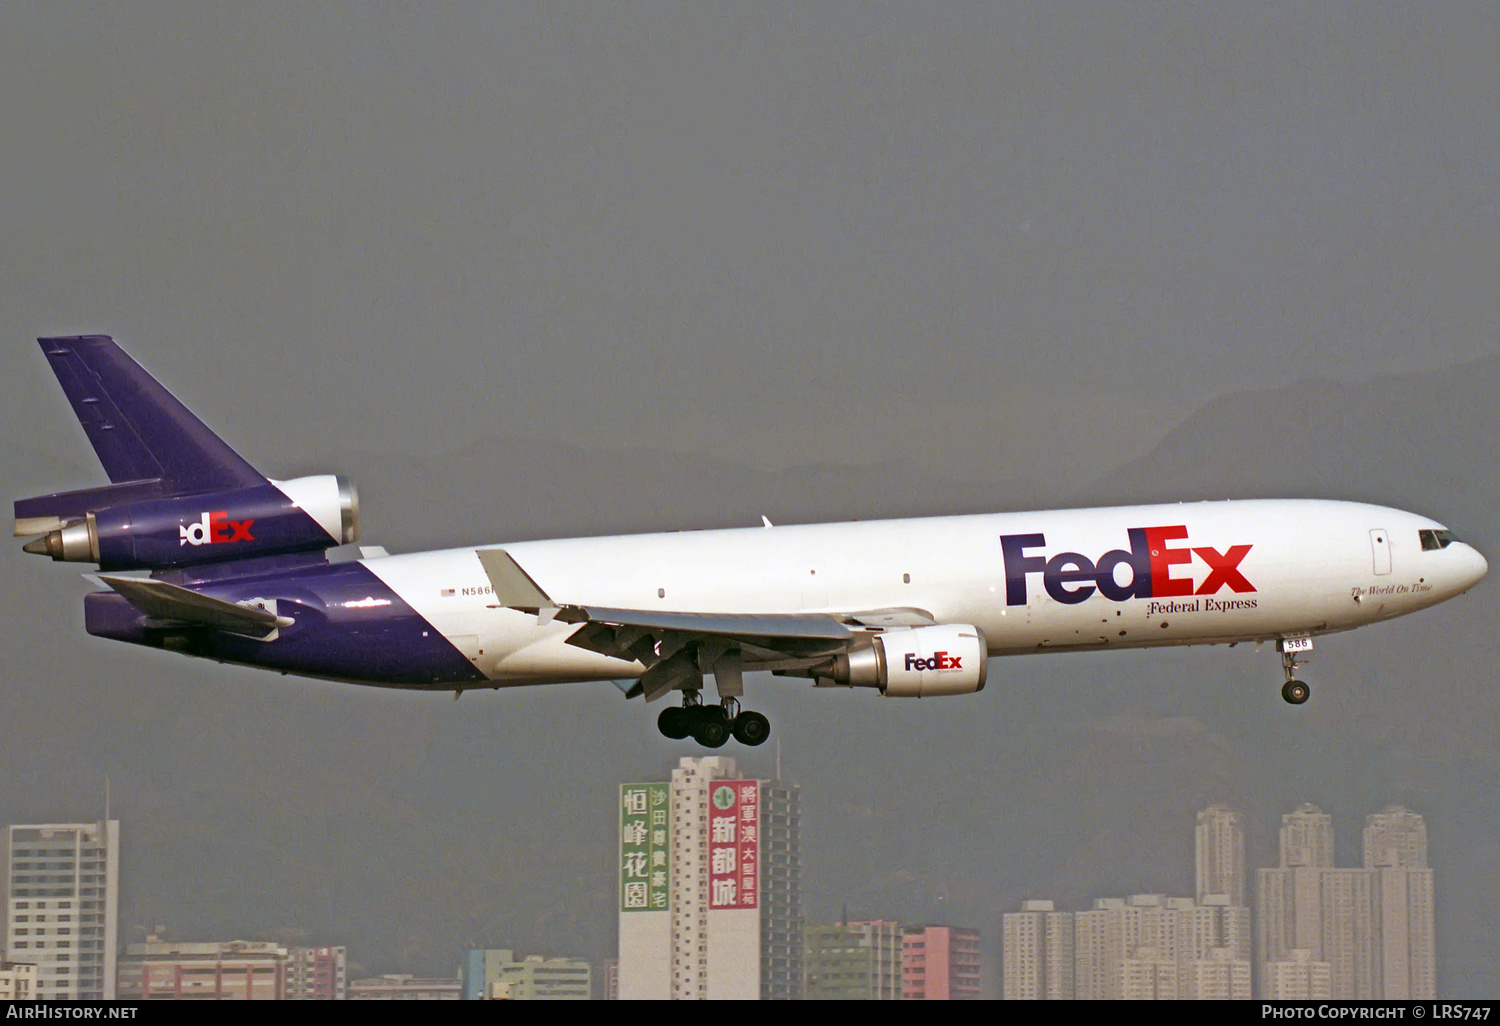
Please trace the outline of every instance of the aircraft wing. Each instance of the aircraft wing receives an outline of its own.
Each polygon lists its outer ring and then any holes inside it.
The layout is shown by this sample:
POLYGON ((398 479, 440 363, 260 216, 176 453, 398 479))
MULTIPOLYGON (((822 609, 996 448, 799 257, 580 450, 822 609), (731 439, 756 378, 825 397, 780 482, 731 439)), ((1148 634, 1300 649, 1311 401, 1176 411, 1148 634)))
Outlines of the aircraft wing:
POLYGON ((557 619, 584 625, 567 640, 572 645, 616 658, 639 661, 648 668, 641 681, 648 701, 671 689, 679 677, 713 671, 719 678, 748 669, 764 670, 809 664, 845 650, 854 632, 833 617, 815 614, 700 614, 572 606, 558 610, 557 619), (726 659, 738 664, 738 670, 726 663, 726 659))
POLYGON ((294 621, 263 608, 233 603, 202 594, 159 580, 100 574, 90 576, 108 586, 145 614, 160 621, 208 627, 267 640, 272 633, 281 627, 290 626, 294 621))
POLYGON ((648 702, 707 672, 713 672, 722 689, 727 679, 735 689, 742 670, 771 670, 808 666, 846 651, 857 632, 845 620, 861 626, 864 615, 884 623, 889 618, 907 623, 930 617, 918 610, 882 610, 845 617, 822 613, 696 613, 558 604, 545 593, 504 549, 476 550, 491 582, 499 605, 582 626, 568 638, 568 644, 615 658, 639 662, 647 668, 638 683, 648 702))

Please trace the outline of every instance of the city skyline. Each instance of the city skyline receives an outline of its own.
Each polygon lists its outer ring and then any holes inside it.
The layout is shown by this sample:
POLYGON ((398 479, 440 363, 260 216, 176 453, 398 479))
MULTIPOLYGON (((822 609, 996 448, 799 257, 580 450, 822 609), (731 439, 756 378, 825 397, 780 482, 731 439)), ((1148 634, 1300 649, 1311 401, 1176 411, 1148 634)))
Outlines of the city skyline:
POLYGON ((1427 831, 1422 815, 1395 803, 1365 816, 1361 869, 1336 866, 1332 816, 1306 801, 1280 818, 1277 866, 1256 868, 1252 908, 1246 906, 1243 822, 1237 810, 1219 803, 1198 811, 1194 836, 1198 894, 1192 898, 1146 893, 1094 899, 1091 910, 1061 911, 1048 899, 1027 900, 1003 917, 1003 996, 1009 999, 1251 998, 1286 999, 1328 998, 1347 1000, 1434 998, 1438 994, 1433 871, 1428 864, 1427 831))
MULTIPOLYGON (((1364 816, 1361 869, 1335 866, 1333 817, 1306 801, 1281 816, 1277 837, 1279 867, 1255 867, 1254 909, 1235 905, 1231 896, 1245 889, 1244 819, 1236 808, 1218 802, 1197 811, 1192 832, 1199 895, 1181 898, 1154 892, 1093 899, 1091 910, 1060 910, 1051 899, 1027 899, 1001 916, 997 935, 1003 952, 998 967, 980 962, 1001 996, 1025 998, 1250 997, 1253 929, 1256 997, 1436 997, 1438 938, 1433 931, 1433 882, 1425 818, 1403 805, 1389 804, 1364 816), (1309 884, 1346 917, 1346 926, 1330 925, 1315 896, 1304 911, 1309 884), (1339 953, 1325 947, 1338 936, 1355 945, 1339 953)), ((703 912, 692 905, 737 901, 714 886, 713 817, 721 805, 738 820, 738 803, 713 792, 741 789, 736 761, 722 756, 680 759, 672 783, 620 784, 619 916, 626 999, 641 996, 642 980, 653 974, 681 979, 679 955, 721 948, 729 934, 709 943, 703 912), (650 888, 633 897, 629 883, 635 858, 642 869, 654 863, 674 867, 658 883, 671 898, 653 904, 650 888), (662 788, 661 817, 673 825, 662 841, 663 860, 652 861, 649 833, 652 788, 662 788), (628 914, 632 908, 660 908, 665 933, 628 914), (679 935, 677 910, 681 901, 692 929, 679 935), (655 945, 663 952, 641 961, 655 945)), ((212 959, 239 960, 247 992, 282 998, 316 987, 344 986, 346 946, 281 948, 260 940, 166 940, 150 934, 143 943, 122 944, 121 994, 219 987, 212 959), (185 983, 182 966, 207 959, 210 971, 186 969, 194 983, 185 983), (256 965, 268 965, 270 976, 257 980, 256 965), (328 957, 337 951, 337 968, 330 971, 328 957)), ((33 923, 56 918, 51 905, 39 915, 33 899, 33 859, 56 852, 35 850, 42 840, 99 836, 100 824, 9 824, 5 883, 7 964, 27 961, 33 923)), ((564 982, 563 995, 588 994, 591 971, 608 987, 619 970, 563 957, 532 955, 513 960, 510 949, 465 952, 457 962, 460 981, 477 972, 530 995, 539 966, 564 982), (519 966, 523 975, 505 975, 495 957, 519 966), (577 990, 575 966, 584 966, 582 991, 577 990)), ((895 920, 855 921, 845 909, 839 925, 818 925, 787 907, 809 958, 826 943, 839 973, 851 971, 838 958, 841 931, 865 930, 863 946, 883 951, 871 930, 894 931, 894 966, 892 982, 872 984, 887 999, 912 991, 909 964, 902 987, 902 940, 954 925, 903 926, 895 920)), ((801 855, 782 856, 775 841, 745 868, 767 903, 785 879, 797 893, 801 855)), ((790 811, 791 853, 800 851, 797 803, 772 794, 799 795, 801 786, 750 780, 748 824, 760 824, 759 801, 781 803, 766 812, 768 824, 790 811)), ((91 901, 112 911, 77 918, 114 921, 119 884, 117 867, 98 878, 112 883, 91 901)), ((849 984, 805 978, 799 960, 797 996, 831 995, 849 984)), ((86 860, 118 858, 120 824, 109 821, 109 842, 83 852, 86 860)), ((56 954, 43 955, 38 994, 56 996, 56 954)), ((370 977, 354 962, 365 989, 400 988, 399 974, 370 977)), ((117 926, 97 958, 112 960, 117 926)), ((725 948, 715 959, 738 965, 744 957, 725 948)), ((979 939, 992 932, 991 925, 958 929, 979 939)), ((706 996, 701 981, 678 994, 673 997, 706 996)), ((779 916, 770 904, 757 918, 779 916)), ((70 914, 81 892, 68 896, 70 914)), ((79 955, 63 953, 70 966, 79 955)))

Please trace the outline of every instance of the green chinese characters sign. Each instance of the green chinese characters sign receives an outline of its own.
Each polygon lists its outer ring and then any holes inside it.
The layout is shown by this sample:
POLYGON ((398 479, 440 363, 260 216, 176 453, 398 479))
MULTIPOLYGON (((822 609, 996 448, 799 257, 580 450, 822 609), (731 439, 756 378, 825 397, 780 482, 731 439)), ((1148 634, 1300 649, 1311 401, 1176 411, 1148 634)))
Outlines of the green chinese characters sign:
POLYGON ((622 912, 668 911, 669 905, 670 784, 665 783, 621 784, 620 791, 620 899, 622 912))

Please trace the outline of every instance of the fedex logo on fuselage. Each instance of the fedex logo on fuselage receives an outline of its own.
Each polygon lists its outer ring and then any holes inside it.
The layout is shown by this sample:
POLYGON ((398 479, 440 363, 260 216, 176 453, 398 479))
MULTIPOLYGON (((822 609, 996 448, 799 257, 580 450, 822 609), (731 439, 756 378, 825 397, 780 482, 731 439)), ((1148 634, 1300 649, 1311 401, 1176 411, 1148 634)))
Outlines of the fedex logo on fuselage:
POLYGON ((961 657, 952 656, 945 651, 937 651, 929 658, 924 658, 913 653, 906 653, 904 663, 906 671, 953 670, 961 669, 961 657))
POLYGON ((201 519, 190 524, 180 525, 180 545, 200 545, 254 540, 249 528, 254 522, 253 518, 236 522, 228 519, 227 511, 203 512, 201 519))
POLYGON ((1116 603, 1130 599, 1213 594, 1225 587, 1236 593, 1256 593, 1256 587, 1237 569, 1252 547, 1248 544, 1232 546, 1223 553, 1210 546, 1175 547, 1169 543, 1186 539, 1189 532, 1184 525, 1128 528, 1129 549, 1110 550, 1095 560, 1077 552, 1064 552, 1048 557, 1028 552, 1045 547, 1045 536, 1041 533, 1000 536, 1006 575, 1006 606, 1027 604, 1027 575, 1040 573, 1046 593, 1059 603, 1074 604, 1088 600, 1096 591, 1116 603), (1192 563, 1195 555, 1209 566, 1209 574, 1195 590, 1192 576, 1173 576, 1173 568, 1192 563), (1129 580, 1122 584, 1117 573, 1121 566, 1129 568, 1129 580))

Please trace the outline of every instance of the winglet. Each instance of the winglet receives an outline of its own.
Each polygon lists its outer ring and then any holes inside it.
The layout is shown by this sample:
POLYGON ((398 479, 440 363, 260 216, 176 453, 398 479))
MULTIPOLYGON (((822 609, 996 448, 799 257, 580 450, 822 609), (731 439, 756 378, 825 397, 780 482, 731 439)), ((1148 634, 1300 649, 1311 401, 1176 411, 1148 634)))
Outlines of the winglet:
POLYGON ((539 623, 545 623, 556 617, 558 606, 519 565, 505 549, 479 549, 476 553, 493 587, 497 604, 537 614, 539 623))

